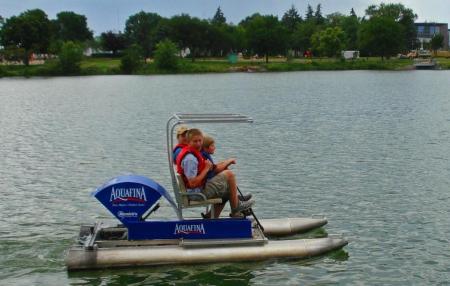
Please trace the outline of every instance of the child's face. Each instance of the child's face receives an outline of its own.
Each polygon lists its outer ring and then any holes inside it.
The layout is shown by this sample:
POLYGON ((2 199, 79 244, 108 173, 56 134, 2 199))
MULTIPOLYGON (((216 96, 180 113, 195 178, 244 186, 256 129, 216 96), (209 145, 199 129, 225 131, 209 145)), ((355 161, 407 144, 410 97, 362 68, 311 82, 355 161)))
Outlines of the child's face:
POLYGON ((186 132, 177 136, 178 142, 180 144, 188 144, 188 140, 186 134, 186 132))
POLYGON ((214 143, 209 146, 210 147, 205 148, 205 151, 209 154, 214 154, 216 148, 214 143))

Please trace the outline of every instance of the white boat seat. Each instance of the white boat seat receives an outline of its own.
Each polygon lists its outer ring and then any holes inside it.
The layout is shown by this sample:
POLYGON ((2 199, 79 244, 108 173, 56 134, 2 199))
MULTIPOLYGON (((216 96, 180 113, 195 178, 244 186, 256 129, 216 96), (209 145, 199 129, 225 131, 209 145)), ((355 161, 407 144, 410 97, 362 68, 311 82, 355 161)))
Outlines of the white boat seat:
POLYGON ((215 204, 219 204, 223 202, 222 199, 218 198, 210 199, 206 199, 203 194, 189 194, 186 189, 186 187, 182 178, 180 174, 176 173, 176 176, 180 193, 181 202, 177 203, 181 204, 182 208, 187 208, 201 206, 207 206, 215 204), (198 197, 203 196, 205 200, 189 200, 189 196, 194 196, 198 197))

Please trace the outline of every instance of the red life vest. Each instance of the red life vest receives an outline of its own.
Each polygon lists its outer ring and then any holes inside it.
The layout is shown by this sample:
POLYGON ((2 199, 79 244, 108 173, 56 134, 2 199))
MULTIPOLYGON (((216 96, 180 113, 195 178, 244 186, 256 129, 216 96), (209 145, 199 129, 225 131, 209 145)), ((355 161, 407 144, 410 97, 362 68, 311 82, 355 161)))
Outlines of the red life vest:
MULTIPOLYGON (((192 189, 194 187, 191 187, 187 178, 185 175, 182 165, 182 160, 187 156, 185 155, 192 154, 196 158, 198 162, 197 169, 197 176, 201 173, 206 166, 205 165, 205 160, 202 155, 199 151, 193 148, 188 145, 186 145, 180 152, 177 157, 176 163, 177 169, 177 173, 180 174, 183 179, 186 188, 192 189)), ((201 186, 203 189, 203 187, 206 182, 206 175, 204 179, 202 182, 201 186)))

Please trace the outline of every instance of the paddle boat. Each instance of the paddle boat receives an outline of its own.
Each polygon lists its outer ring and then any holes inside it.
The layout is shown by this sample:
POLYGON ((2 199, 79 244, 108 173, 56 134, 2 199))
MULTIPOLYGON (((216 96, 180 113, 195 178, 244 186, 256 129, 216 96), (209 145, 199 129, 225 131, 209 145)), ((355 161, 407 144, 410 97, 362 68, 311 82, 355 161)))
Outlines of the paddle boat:
POLYGON ((308 231, 325 225, 328 221, 323 217, 264 219, 259 220, 251 209, 245 212, 243 217, 236 218, 224 217, 205 219, 184 217, 183 210, 190 208, 207 207, 213 213, 214 204, 222 203, 221 199, 189 200, 191 194, 186 191, 183 181, 174 170, 172 152, 174 144, 173 134, 176 127, 181 124, 195 125, 205 123, 253 123, 252 118, 237 114, 194 114, 176 113, 168 121, 166 126, 168 163, 175 200, 164 187, 148 177, 136 175, 127 175, 115 177, 96 189, 92 194, 121 223, 117 225, 108 225, 103 222, 81 226, 77 242, 68 250, 65 261, 68 270, 92 269, 122 267, 177 264, 191 264, 220 262, 253 261, 277 258, 304 258, 320 255, 343 247, 348 243, 342 236, 329 236, 321 238, 303 239, 268 239, 274 237, 284 237, 308 231), (158 209, 163 201, 173 209, 176 219, 149 219, 158 209))

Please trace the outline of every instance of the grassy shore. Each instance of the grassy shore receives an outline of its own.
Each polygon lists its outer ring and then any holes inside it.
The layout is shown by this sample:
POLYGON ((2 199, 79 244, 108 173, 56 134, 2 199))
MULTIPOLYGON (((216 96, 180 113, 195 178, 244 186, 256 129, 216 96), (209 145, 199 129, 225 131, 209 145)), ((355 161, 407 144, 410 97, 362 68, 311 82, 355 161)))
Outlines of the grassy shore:
MULTIPOLYGON (((379 58, 363 58, 353 61, 345 61, 325 58, 323 59, 295 59, 288 61, 284 58, 271 58, 268 64, 262 60, 240 60, 237 64, 232 64, 223 59, 210 58, 204 59, 198 59, 194 62, 188 59, 181 60, 178 69, 174 71, 168 71, 158 70, 155 65, 151 62, 144 64, 142 68, 135 72, 135 74, 142 75, 169 74, 219 73, 238 72, 269 72, 331 70, 404 70, 413 69, 413 64, 412 60, 404 59, 396 59, 382 60, 379 58)), ((58 72, 55 60, 38 65, 31 65, 27 67, 20 65, 0 65, 0 76, 8 77, 21 76, 27 77, 34 76, 56 76, 63 75, 58 72)), ((102 58, 85 58, 81 64, 80 72, 76 75, 112 75, 123 74, 120 69, 120 59, 102 58)), ((440 69, 450 69, 450 59, 446 58, 437 58, 440 69)))

